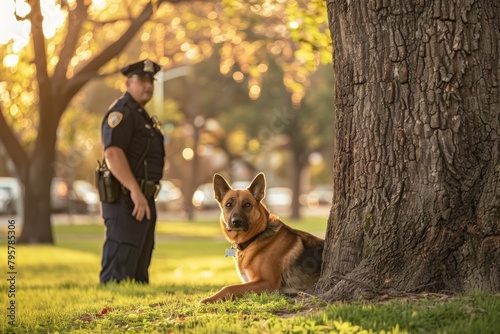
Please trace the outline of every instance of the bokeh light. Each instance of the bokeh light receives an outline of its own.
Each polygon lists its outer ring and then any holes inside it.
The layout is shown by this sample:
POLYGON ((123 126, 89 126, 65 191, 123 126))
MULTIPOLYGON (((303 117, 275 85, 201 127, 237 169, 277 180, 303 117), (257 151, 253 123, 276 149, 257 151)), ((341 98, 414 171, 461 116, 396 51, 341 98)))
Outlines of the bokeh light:
POLYGON ((194 157, 194 153, 193 149, 189 148, 185 148, 182 152, 182 155, 185 160, 189 161, 193 159, 194 157))

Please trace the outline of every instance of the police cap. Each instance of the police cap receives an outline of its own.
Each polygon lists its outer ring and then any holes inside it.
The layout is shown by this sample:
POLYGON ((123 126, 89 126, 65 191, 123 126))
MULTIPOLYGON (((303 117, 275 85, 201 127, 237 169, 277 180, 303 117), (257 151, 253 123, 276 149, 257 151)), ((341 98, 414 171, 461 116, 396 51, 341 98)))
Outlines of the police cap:
POLYGON ((133 75, 137 75, 141 77, 152 77, 162 68, 158 64, 148 59, 142 60, 136 63, 130 64, 121 69, 121 73, 129 78, 133 75))

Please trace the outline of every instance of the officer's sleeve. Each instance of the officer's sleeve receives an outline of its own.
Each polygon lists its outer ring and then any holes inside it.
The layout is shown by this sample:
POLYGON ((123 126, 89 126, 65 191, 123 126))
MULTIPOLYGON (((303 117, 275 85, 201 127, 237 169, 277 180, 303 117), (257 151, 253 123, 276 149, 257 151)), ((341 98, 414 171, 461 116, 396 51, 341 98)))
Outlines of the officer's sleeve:
POLYGON ((121 111, 110 111, 107 115, 103 120, 102 127, 102 137, 104 149, 110 146, 115 146, 127 151, 134 131, 133 117, 128 117, 130 113, 121 111))

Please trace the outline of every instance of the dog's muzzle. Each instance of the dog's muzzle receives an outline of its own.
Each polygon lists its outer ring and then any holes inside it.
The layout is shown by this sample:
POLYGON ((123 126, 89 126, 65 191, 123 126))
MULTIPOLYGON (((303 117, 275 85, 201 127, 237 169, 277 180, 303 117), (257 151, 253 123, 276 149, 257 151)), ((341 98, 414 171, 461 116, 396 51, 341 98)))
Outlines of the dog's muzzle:
POLYGON ((245 232, 249 229, 249 225, 247 221, 240 217, 232 217, 229 222, 227 231, 241 230, 245 232))

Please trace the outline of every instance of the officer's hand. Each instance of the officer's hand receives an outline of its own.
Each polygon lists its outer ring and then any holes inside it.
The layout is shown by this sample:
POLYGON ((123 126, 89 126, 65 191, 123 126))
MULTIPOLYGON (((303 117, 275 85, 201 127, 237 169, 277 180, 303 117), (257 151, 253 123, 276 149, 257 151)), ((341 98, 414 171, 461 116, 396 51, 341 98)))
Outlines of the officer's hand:
POLYGON ((137 219, 135 220, 142 221, 145 215, 148 220, 152 219, 151 218, 151 215, 150 210, 147 199, 144 196, 141 191, 133 191, 130 195, 132 200, 134 204, 134 208, 132 212, 132 215, 137 219))

